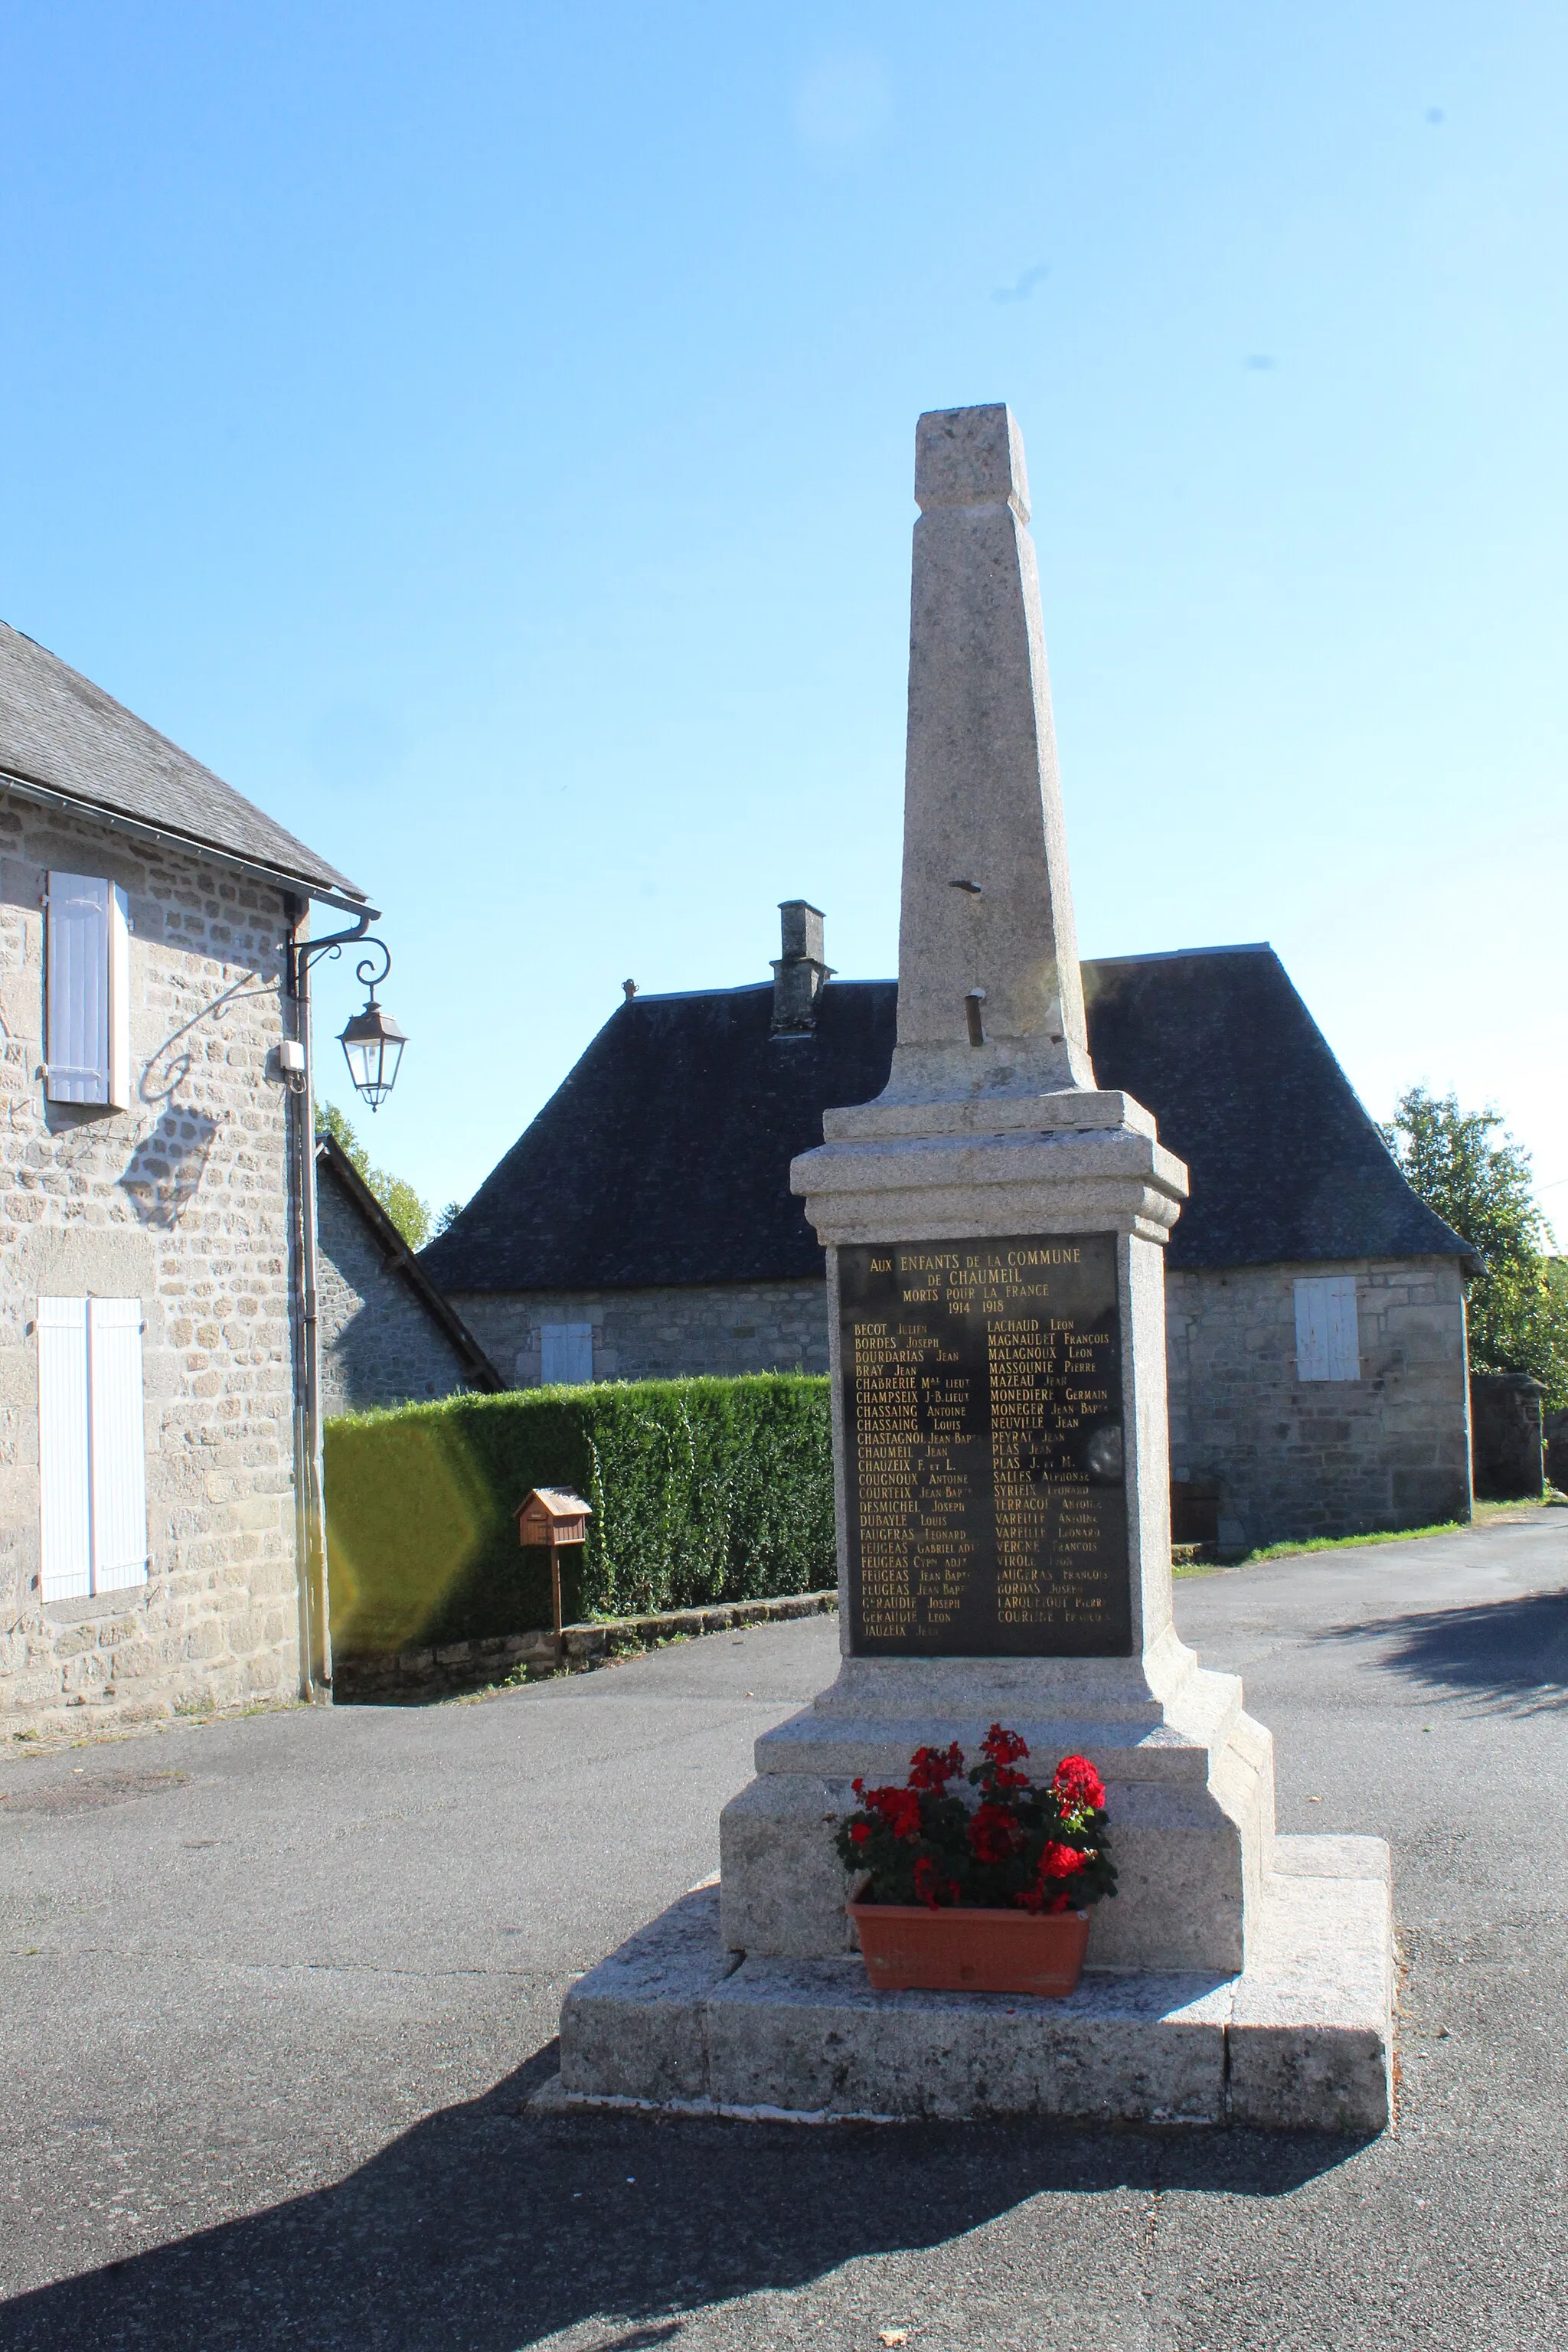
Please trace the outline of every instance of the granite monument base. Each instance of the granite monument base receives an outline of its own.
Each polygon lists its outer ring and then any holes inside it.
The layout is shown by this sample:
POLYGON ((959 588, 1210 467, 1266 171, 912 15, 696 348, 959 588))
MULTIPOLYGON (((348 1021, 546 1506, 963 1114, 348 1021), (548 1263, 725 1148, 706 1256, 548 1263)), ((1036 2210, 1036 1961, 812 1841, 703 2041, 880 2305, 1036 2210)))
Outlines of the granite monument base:
POLYGON ((1240 1973, 1250 1962, 1251 1911, 1273 1861, 1273 1748, 1268 1731, 1245 1713, 1239 1679, 1204 1670, 1169 1627, 1146 1656, 1134 1659, 844 1659, 837 1683, 756 1742, 757 1777, 726 1807, 720 1822, 724 1941, 752 1958, 827 1959, 854 1948, 845 1906, 854 1885, 835 1851, 834 1831, 857 1804, 851 1780, 902 1782, 916 1747, 956 1744, 973 1760, 992 1722, 1019 1731, 1042 1780, 1064 1754, 1086 1754, 1105 1780, 1120 1893, 1095 1911, 1089 1967, 1240 1973))
POLYGON ((1390 2123, 1393 1984, 1388 1848, 1374 1838, 1279 1837, 1243 1972, 1093 1969, 1063 2001, 1000 1995, 872 1992, 858 1957, 810 1960, 751 1957, 727 1948, 720 1931, 718 1886, 695 1889, 576 1983, 563 2006, 560 2074, 535 2096, 541 2106, 638 2105, 670 2112, 805 2121, 1049 2116, 1071 2121, 1377 2132, 1390 2123))

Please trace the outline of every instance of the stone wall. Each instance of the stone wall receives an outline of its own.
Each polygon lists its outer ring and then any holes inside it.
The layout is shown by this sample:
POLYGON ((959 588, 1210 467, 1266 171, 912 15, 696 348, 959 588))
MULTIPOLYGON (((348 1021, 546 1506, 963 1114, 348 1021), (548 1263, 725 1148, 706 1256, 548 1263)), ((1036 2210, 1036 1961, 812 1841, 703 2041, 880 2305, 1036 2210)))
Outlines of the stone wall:
POLYGON ((1455 1259, 1354 1261, 1195 1271, 1167 1270, 1167 1339, 1173 1479, 1219 1486, 1219 1548, 1227 1553, 1279 1541, 1431 1524, 1470 1515, 1470 1479, 1463 1282, 1455 1259), (1361 1378, 1356 1381, 1301 1381, 1297 1377, 1294 1280, 1337 1274, 1356 1277, 1361 1378))
MULTIPOLYGON (((1427 1524, 1469 1515, 1469 1445, 1462 1276, 1454 1259, 1166 1271, 1172 1478, 1217 1489, 1219 1546, 1232 1552, 1276 1541, 1427 1524), (1356 1276, 1362 1379, 1352 1383, 1297 1379, 1294 1279, 1337 1274, 1356 1276)), ((529 1386, 540 1380, 540 1327, 546 1322, 592 1322, 596 1377, 613 1379, 827 1367, 825 1285, 806 1282, 556 1294, 463 1294, 453 1302, 504 1373, 529 1386)))
POLYGON ((593 1327, 595 1376, 603 1380, 630 1380, 797 1370, 825 1374, 828 1368, 825 1280, 811 1277, 795 1281, 557 1293, 454 1293, 451 1302, 503 1376, 523 1388, 541 1381, 541 1329, 544 1324, 590 1323, 593 1327))
POLYGON ((277 1067, 285 922, 281 893, 230 877, 180 851, 142 850, 107 831, 58 817, 0 793, 0 1731, 77 1727, 294 1695, 300 1675, 292 1463, 285 1099, 277 1067), (96 1600, 42 1602, 39 1567, 37 1298, 96 1293, 142 1300, 150 1581, 96 1600), (44 1101, 43 890, 48 867, 109 877, 129 892, 132 1108, 123 1112, 44 1101))
POLYGON ((577 1623, 564 1627, 559 1650, 550 1628, 386 1654, 334 1654, 334 1701, 339 1704, 424 1704, 521 1679, 539 1679, 562 1671, 584 1673, 668 1644, 732 1630, 837 1612, 837 1593, 836 1590, 577 1623))
POLYGON ((462 1354, 400 1266, 389 1260, 331 1166, 318 1160, 318 1320, 322 1417, 447 1395, 469 1385, 462 1354))

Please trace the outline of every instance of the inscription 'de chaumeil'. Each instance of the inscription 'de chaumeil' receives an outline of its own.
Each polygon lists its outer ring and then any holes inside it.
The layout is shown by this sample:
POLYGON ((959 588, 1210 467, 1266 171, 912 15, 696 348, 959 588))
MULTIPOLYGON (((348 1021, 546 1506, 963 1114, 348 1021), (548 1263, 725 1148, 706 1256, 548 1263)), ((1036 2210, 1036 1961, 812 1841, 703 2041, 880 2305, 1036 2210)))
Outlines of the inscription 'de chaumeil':
POLYGON ((852 1651, 857 1654, 1124 1655, 1131 1650, 1130 1579, 1121 1423, 1121 1339, 1114 1236, 1092 1234, 840 1247, 838 1254, 852 1651))

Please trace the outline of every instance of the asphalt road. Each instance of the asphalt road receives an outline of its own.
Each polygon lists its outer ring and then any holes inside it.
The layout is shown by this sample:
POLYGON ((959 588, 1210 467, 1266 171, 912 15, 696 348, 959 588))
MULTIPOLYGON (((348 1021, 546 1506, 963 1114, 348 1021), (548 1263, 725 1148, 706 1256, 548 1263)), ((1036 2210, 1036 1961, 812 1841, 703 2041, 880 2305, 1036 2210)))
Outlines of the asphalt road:
POLYGON ((0 1763, 0 1968, 5 2088, 0 2130, 0 2346, 37 2351, 500 2352, 542 2345, 571 2352, 878 2350, 879 2332, 902 2328, 919 2352, 1305 2352, 1410 2344, 1451 2352, 1568 2346, 1568 1510, 1452 1537, 1184 1580, 1178 1614, 1207 1662, 1238 1669, 1278 1747, 1280 1826, 1388 1834, 1407 1968, 1399 2127, 1379 2140, 1010 2126, 805 2128, 522 2111, 548 2071, 559 1997, 574 1974, 715 1865, 718 1808, 749 1774, 752 1739, 831 1676, 837 1628, 823 1619, 714 1638, 586 1678, 429 1710, 291 1711, 0 1763))

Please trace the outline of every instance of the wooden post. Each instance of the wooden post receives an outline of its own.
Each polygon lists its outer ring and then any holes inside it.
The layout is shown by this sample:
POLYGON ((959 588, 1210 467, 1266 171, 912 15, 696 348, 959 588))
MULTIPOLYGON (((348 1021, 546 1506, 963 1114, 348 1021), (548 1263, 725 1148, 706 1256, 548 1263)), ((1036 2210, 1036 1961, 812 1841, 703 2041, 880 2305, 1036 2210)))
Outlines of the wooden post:
POLYGON ((563 1543, 581 1544, 586 1539, 586 1521, 593 1514, 584 1499, 567 1490, 543 1488, 531 1490, 516 1510, 520 1544, 546 1548, 551 1582, 552 1628, 557 1665, 564 1659, 560 1548, 563 1543))

